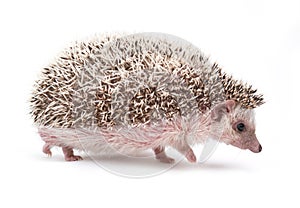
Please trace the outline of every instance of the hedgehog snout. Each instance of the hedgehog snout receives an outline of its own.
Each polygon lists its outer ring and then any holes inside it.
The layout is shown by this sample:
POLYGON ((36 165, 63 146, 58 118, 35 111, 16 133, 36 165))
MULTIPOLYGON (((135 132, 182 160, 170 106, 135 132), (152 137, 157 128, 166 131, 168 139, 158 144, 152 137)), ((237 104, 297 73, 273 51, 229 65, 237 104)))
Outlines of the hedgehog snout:
POLYGON ((256 135, 254 134, 249 141, 248 145, 247 145, 249 150, 255 153, 258 153, 262 151, 262 147, 260 143, 256 137, 256 135))
POLYGON ((249 149, 253 152, 256 153, 258 153, 262 151, 262 147, 260 143, 256 149, 249 149))

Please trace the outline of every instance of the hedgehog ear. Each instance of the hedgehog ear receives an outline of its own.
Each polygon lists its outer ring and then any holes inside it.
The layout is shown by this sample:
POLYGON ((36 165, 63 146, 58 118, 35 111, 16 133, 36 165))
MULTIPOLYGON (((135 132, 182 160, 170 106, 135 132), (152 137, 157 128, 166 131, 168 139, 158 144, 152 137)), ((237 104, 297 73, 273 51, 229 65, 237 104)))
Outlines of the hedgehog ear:
POLYGON ((229 113, 233 111, 235 107, 236 104, 234 100, 228 100, 224 102, 225 104, 227 113, 229 113))
POLYGON ((233 111, 236 104, 234 100, 229 100, 225 101, 221 103, 216 105, 213 109, 211 113, 211 115, 212 119, 216 121, 220 121, 223 116, 224 115, 232 112, 233 111))

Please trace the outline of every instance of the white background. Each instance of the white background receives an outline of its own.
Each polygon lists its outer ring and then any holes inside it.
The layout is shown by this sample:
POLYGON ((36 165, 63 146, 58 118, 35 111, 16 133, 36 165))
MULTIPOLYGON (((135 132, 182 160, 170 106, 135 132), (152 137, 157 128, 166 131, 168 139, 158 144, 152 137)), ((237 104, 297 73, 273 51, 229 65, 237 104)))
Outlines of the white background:
MULTIPOLYGON (((217 1, 165 1, 161 0, 141 1, 46 1, 12 1, 0 2, 0 42, 1 68, 0 85, 1 109, 0 120, 1 136, 0 207, 120 207, 268 207, 274 206, 285 207, 299 207, 300 172, 299 167, 299 76, 300 44, 300 1, 243 0, 217 1), (44 67, 66 46, 71 42, 97 33, 114 31, 127 32, 163 32, 173 34, 191 42, 200 48, 234 77, 249 82, 265 95, 266 103, 256 110, 257 117, 257 134, 264 150, 258 154, 221 144, 211 159, 205 165, 193 164, 183 161, 176 167, 156 177, 140 179, 131 179, 117 176, 107 172, 88 159, 78 162, 65 162, 60 149, 53 149, 53 158, 48 158, 40 151, 43 144, 30 120, 28 102, 32 86, 40 70, 44 67)), ((127 166, 138 166, 142 164, 131 161, 127 166)), ((150 165, 161 165, 157 162, 150 165)), ((148 168, 144 163, 142 168, 148 168)))

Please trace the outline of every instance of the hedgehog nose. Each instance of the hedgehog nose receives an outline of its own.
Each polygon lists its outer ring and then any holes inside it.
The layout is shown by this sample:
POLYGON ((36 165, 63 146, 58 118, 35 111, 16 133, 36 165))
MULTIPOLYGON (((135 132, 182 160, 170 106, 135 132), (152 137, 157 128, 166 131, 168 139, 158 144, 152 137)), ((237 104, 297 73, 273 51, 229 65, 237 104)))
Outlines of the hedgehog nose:
POLYGON ((261 152, 262 150, 262 146, 260 144, 259 147, 258 152, 261 152))

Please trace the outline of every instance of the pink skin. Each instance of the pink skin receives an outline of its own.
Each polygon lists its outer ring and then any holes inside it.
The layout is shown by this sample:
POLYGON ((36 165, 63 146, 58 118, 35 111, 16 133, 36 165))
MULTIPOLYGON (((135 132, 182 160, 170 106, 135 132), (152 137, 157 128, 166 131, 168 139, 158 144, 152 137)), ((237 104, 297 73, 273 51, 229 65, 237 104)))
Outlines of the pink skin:
MULTIPOLYGON (((160 146, 161 147, 153 148, 153 152, 154 151, 156 157, 160 162, 167 163, 174 163, 175 160, 173 158, 169 157, 165 154, 165 148, 160 146)), ((65 158, 66 161, 75 161, 82 160, 82 157, 80 156, 74 155, 73 148, 69 147, 62 147, 62 148, 65 158)), ((186 156, 187 160, 193 163, 196 162, 196 157, 193 152, 193 150, 188 146, 187 146, 180 148, 180 150, 177 150, 186 156)), ((50 157, 52 156, 51 147, 54 145, 50 145, 52 144, 46 142, 44 146, 43 147, 43 152, 49 156, 50 157)))
POLYGON ((48 144, 50 143, 45 143, 45 145, 43 147, 43 152, 46 154, 50 157, 52 156, 52 153, 50 149, 52 148, 52 145, 48 144))
POLYGON ((186 141, 183 141, 182 143, 175 145, 172 146, 179 152, 185 156, 188 161, 192 163, 196 162, 196 157, 193 151, 186 141))
POLYGON ((258 141, 255 134, 254 116, 252 111, 248 109, 243 109, 232 100, 228 100, 217 105, 205 116, 201 117, 201 119, 190 123, 185 123, 180 120, 176 120, 172 123, 162 123, 159 127, 155 126, 150 126, 145 128, 139 127, 132 129, 132 132, 113 130, 104 130, 99 132, 79 131, 75 131, 71 129, 64 129, 40 128, 39 131, 41 137, 46 143, 43 148, 43 152, 51 157, 52 154, 50 150, 52 146, 58 146, 62 148, 66 161, 75 161, 83 159, 79 156, 74 155, 73 148, 82 150, 82 142, 89 147, 87 150, 98 152, 102 150, 97 148, 98 146, 107 145, 117 150, 125 147, 130 150, 134 151, 139 150, 153 149, 157 160, 166 163, 173 163, 174 160, 166 155, 164 146, 168 146, 172 147, 185 156, 188 161, 193 163, 196 162, 196 157, 188 143, 189 132, 195 132, 196 140, 191 143, 201 142, 201 139, 206 138, 212 127, 216 128, 212 133, 217 135, 218 130, 223 130, 220 141, 237 147, 243 149, 248 149, 256 153, 262 150, 261 146, 258 141), (236 126, 241 123, 245 126, 242 132, 236 126), (184 132, 185 138, 178 138, 177 135, 184 132), (95 138, 92 140, 84 140, 84 138, 95 138))
MULTIPOLYGON (((66 146, 62 145, 64 144, 57 143, 57 139, 55 136, 51 136, 42 132, 44 133, 40 133, 41 136, 45 142, 45 144, 43 147, 43 152, 49 156, 50 158, 52 155, 51 148, 54 146, 62 146, 62 148, 65 158, 66 161, 75 161, 82 160, 82 157, 74 155, 73 148, 66 146)), ((175 148, 178 152, 182 153, 186 157, 188 161, 193 163, 196 162, 196 157, 193 151, 189 145, 185 142, 175 143, 174 141, 171 146, 175 148)), ((153 149, 157 160, 164 163, 174 163, 175 160, 172 158, 167 156, 165 152, 165 147, 161 146, 154 148, 153 149)))
POLYGON ((241 149, 248 149, 255 153, 259 153, 262 149, 262 148, 259 142, 256 137, 255 133, 255 129, 249 124, 246 123, 248 122, 241 120, 239 120, 232 125, 232 128, 237 132, 239 132, 240 137, 239 139, 239 137, 231 142, 231 145, 235 146, 241 149), (246 126, 244 131, 240 133, 237 128, 238 123, 245 123, 246 126))
MULTIPOLYGON (((189 162, 194 163, 196 162, 196 157, 193 151, 190 146, 187 143, 185 144, 174 148, 179 152, 183 154, 189 162)), ((165 154, 164 147, 159 146, 161 147, 155 148, 153 149, 157 159, 161 162, 166 163, 173 163, 175 161, 174 159, 169 157, 165 154)))

